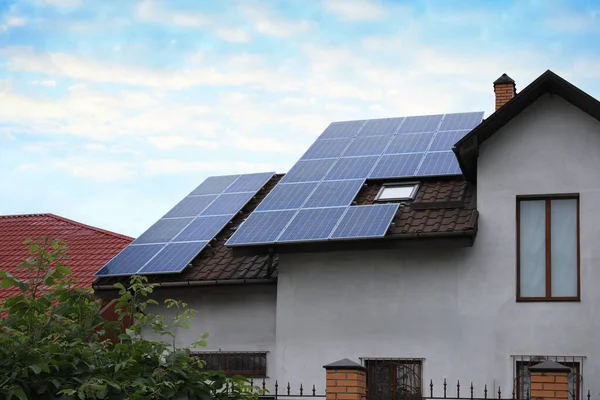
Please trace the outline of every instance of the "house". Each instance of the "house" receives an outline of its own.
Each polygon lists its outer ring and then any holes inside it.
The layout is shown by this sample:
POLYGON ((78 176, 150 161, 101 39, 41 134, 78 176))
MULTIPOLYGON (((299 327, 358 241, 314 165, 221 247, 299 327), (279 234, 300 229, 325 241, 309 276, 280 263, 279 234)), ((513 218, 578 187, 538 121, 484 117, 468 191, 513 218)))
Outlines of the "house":
POLYGON ((595 282, 600 282, 600 248, 595 242, 600 233, 597 206, 600 202, 600 102, 548 70, 517 94, 515 82, 505 74, 495 81, 496 111, 483 120, 481 112, 332 123, 286 175, 267 174, 260 186, 249 187, 239 202, 222 198, 238 180, 254 180, 254 176, 211 177, 99 272, 95 288, 100 297, 114 296, 113 282, 138 272, 161 284, 158 295, 182 298, 199 311, 193 330, 177 338, 183 346, 207 330, 211 335, 205 358, 211 364, 235 372, 299 386, 316 384, 318 393, 326 387, 322 366, 345 357, 366 366, 370 398, 395 398, 400 390, 428 395, 430 381, 436 383, 439 396, 442 379, 463 382, 463 394, 470 382, 495 394, 501 386, 507 398, 514 387, 517 398, 526 398, 529 365, 548 358, 571 368, 569 388, 575 398, 583 398, 583 390, 599 393, 600 385, 595 378, 600 371, 600 347, 596 343, 596 321, 600 319, 595 282), (217 208, 200 220, 207 207, 217 208))
MULTIPOLYGON (((81 287, 92 287, 95 272, 130 243, 133 238, 87 225, 62 217, 52 214, 30 214, 28 215, 0 215, 0 270, 6 271, 19 278, 24 277, 22 272, 16 268, 29 256, 28 246, 23 243, 26 238, 36 239, 43 236, 64 240, 68 248, 67 252, 68 258, 66 265, 71 270, 74 277, 78 280, 77 284, 81 287)), ((18 288, 0 289, 0 300, 19 294, 18 288)), ((103 311, 109 316, 111 308, 105 306, 103 311)))

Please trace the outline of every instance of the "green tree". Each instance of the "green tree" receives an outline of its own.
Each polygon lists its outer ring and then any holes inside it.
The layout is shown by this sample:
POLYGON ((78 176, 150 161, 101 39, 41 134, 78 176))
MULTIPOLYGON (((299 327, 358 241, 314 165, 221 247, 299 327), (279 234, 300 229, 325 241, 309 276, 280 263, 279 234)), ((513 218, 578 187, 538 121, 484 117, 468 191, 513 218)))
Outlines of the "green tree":
MULTIPOLYGON (((90 289, 77 288, 75 279, 66 265, 67 249, 62 241, 43 237, 36 240, 25 240, 29 247, 29 257, 18 267, 21 272, 18 278, 5 271, 0 271, 0 288, 18 287, 21 294, 6 299, 0 307, 0 398, 15 399, 212 399, 255 400, 259 392, 243 377, 228 378, 222 370, 214 372, 203 369, 203 362, 194 357, 189 348, 177 348, 173 328, 187 328, 194 312, 181 301, 165 300, 166 307, 176 309, 175 318, 170 320, 150 312, 148 306, 159 304, 151 298, 155 285, 148 284, 145 277, 133 276, 128 287, 117 283, 120 297, 117 306, 118 322, 107 322, 99 315, 100 303, 90 289), (165 340, 149 340, 141 335, 147 330, 154 332, 165 340), (111 332, 117 340, 107 339, 111 332)), ((204 346, 207 335, 203 335, 192 347, 204 346)))

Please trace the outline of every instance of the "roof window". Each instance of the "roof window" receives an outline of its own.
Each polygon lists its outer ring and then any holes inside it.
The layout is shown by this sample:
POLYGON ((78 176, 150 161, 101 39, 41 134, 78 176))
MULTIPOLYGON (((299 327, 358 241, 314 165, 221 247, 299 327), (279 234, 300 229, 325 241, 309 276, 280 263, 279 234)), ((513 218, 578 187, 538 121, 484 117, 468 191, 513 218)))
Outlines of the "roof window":
POLYGON ((418 190, 419 184, 414 182, 412 183, 395 183, 385 184, 382 186, 375 199, 375 201, 382 202, 405 201, 414 199, 418 190))

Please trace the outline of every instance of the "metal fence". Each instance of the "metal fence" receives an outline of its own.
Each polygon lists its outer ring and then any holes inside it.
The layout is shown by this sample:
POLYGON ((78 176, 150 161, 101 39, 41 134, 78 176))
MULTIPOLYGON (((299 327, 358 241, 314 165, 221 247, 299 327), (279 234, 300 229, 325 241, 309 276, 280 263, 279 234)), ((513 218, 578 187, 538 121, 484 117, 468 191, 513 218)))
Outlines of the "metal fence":
POLYGON ((257 388, 260 394, 260 399, 275 399, 280 398, 284 399, 305 398, 309 397, 312 398, 325 398, 325 393, 317 393, 316 386, 314 385, 306 385, 300 384, 298 388, 293 388, 289 382, 282 387, 276 380, 272 388, 268 387, 264 378, 258 382, 251 379, 251 384, 257 388))

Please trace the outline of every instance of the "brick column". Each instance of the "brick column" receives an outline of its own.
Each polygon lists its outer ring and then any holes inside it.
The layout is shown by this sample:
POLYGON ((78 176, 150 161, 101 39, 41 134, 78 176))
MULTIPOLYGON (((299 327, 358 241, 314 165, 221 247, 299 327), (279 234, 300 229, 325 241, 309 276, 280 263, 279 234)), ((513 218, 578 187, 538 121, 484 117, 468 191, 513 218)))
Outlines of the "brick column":
POLYGON ((568 377, 570 372, 570 368, 553 361, 546 361, 529 368, 531 376, 531 400, 561 400, 569 398, 568 385, 568 377))
POLYGON ((326 400, 366 400, 366 368, 348 359, 344 359, 324 366, 326 373, 326 400))

